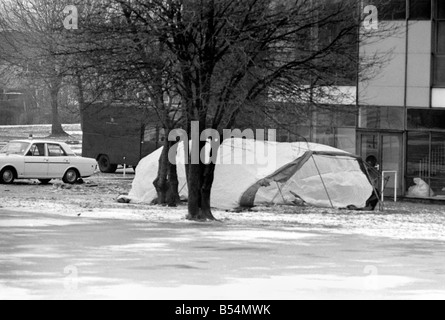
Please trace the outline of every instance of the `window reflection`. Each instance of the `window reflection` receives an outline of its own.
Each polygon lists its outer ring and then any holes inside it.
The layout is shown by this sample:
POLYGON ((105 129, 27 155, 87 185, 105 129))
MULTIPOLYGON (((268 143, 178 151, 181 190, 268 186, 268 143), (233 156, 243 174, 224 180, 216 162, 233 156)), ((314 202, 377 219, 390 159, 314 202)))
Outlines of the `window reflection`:
POLYGON ((379 10, 379 16, 381 20, 385 20, 389 21, 394 20, 406 20, 406 0, 390 0, 392 1, 384 0, 369 0, 365 1, 365 5, 376 5, 379 10))
POLYGON ((369 129, 381 129, 400 130, 404 130, 404 109, 395 107, 361 107, 360 109, 359 124, 360 128, 369 129))
POLYGON ((430 20, 431 18, 431 0, 411 0, 410 3, 410 19, 413 20, 430 20))
POLYGON ((434 60, 434 85, 440 87, 445 86, 445 1, 441 0, 436 0, 435 13, 436 20, 434 20, 436 33, 435 36, 434 60))
POLYGON ((408 111, 408 129, 436 129, 441 130, 445 129, 445 111, 441 110, 421 109, 412 109, 408 111))

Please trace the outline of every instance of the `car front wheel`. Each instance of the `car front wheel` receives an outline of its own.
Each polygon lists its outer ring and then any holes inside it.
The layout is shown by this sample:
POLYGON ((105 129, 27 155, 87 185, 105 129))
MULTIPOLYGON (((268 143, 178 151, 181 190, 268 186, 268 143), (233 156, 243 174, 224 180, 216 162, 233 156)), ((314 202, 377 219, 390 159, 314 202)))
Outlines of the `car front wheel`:
POLYGON ((14 182, 15 178, 15 174, 13 170, 14 169, 7 168, 3 170, 2 170, 0 174, 0 183, 5 184, 11 184, 14 182))
POLYGON ((77 171, 78 170, 73 169, 69 169, 65 174, 64 179, 63 177, 63 182, 67 184, 75 184, 78 180, 80 177, 77 171))

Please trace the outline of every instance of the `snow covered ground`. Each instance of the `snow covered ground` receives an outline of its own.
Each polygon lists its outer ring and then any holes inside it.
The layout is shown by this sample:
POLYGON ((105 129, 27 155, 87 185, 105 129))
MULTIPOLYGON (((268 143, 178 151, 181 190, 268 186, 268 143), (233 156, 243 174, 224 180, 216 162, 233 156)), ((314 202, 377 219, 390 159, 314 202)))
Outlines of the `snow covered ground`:
MULTIPOLYGON (((48 137, 51 133, 51 125, 24 125, 22 126, 0 126, 0 142, 6 142, 13 139, 21 139, 28 138, 31 133, 35 138, 43 138, 48 137)), ((64 124, 63 127, 65 131, 75 139, 81 140, 82 136, 82 133, 80 124, 64 124)))
MULTIPOLYGON (((402 202, 397 203, 387 202, 383 212, 361 212, 305 207, 294 207, 288 206, 255 208, 251 211, 238 213, 215 210, 214 215, 225 224, 234 225, 256 226, 267 225, 299 230, 324 231, 333 233, 354 234, 402 239, 416 239, 445 241, 445 206, 439 205, 430 205, 402 202)), ((73 186, 65 186, 59 181, 54 181, 53 185, 43 186, 34 181, 19 182, 12 186, 0 186, 1 201, 0 208, 32 212, 39 212, 59 214, 73 216, 80 214, 84 217, 129 220, 140 220, 157 222, 164 221, 185 223, 186 207, 173 208, 132 204, 118 204, 115 199, 121 194, 127 193, 131 189, 132 175, 124 179, 121 174, 112 175, 98 174, 83 185, 73 186)))
POLYGON ((33 181, 23 181, 11 186, 0 185, 0 299, 21 298, 53 298, 220 299, 245 299, 350 298, 402 298, 445 299, 445 215, 443 206, 406 203, 387 203, 385 212, 354 212, 312 208, 288 207, 256 208, 252 211, 239 213, 218 211, 213 212, 220 222, 198 224, 185 220, 186 207, 169 208, 130 204, 120 204, 115 201, 118 195, 128 192, 132 181, 132 176, 98 174, 81 185, 70 187, 56 180, 52 185, 42 186, 33 181))

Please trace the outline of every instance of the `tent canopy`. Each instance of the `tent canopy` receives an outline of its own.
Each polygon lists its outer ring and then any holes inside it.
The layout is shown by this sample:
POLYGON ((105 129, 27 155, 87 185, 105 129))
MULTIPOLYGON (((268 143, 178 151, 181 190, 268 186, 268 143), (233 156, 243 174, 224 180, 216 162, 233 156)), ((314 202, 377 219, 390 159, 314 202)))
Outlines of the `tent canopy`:
MULTIPOLYGON (((226 210, 241 207, 251 207, 264 204, 291 204, 300 199, 310 205, 321 207, 345 208, 351 206, 358 208, 365 208, 367 201, 373 193, 373 188, 365 172, 359 158, 341 150, 322 145, 310 143, 280 143, 240 139, 228 139, 219 148, 211 201, 213 207, 226 210)), ((152 182, 156 179, 158 169, 158 163, 162 148, 140 161, 129 199, 134 202, 150 203, 158 196, 152 182)), ((177 158, 180 195, 184 197, 188 197, 188 192, 184 162, 184 148, 182 144, 178 148, 177 158)))

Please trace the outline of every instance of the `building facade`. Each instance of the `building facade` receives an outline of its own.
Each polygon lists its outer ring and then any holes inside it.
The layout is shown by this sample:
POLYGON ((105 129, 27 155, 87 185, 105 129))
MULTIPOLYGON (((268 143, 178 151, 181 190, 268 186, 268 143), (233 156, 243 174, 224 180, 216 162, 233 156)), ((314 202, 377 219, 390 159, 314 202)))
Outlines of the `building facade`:
MULTIPOLYGON (((313 112, 310 120, 298 127, 298 135, 310 141, 330 145, 359 155, 364 159, 374 158, 380 171, 385 171, 387 176, 385 195, 393 195, 395 186, 399 196, 414 196, 409 191, 415 184, 413 179, 420 178, 430 186, 431 191, 421 196, 426 198, 445 199, 445 0, 401 0, 381 1, 363 0, 363 6, 374 5, 378 10, 379 22, 385 26, 397 30, 388 37, 360 44, 359 53, 361 57, 378 54, 387 55, 385 63, 370 80, 363 81, 358 77, 357 86, 344 88, 355 95, 354 103, 329 110, 313 112)), ((288 139, 280 135, 281 142, 299 140, 289 135, 288 139)))
POLYGON ((381 171, 391 171, 399 173, 396 182, 393 175, 387 186, 387 192, 391 195, 396 184, 399 195, 415 196, 408 191, 414 184, 414 179, 419 178, 426 182, 433 190, 422 196, 427 197, 445 197, 445 0, 392 0, 393 7, 389 6, 379 9, 379 15, 384 23, 391 24, 399 31, 389 37, 361 47, 360 54, 365 55, 377 52, 391 52, 387 63, 372 80, 364 82, 358 81, 358 114, 356 134, 356 152, 365 159, 371 156, 376 158, 381 171))

